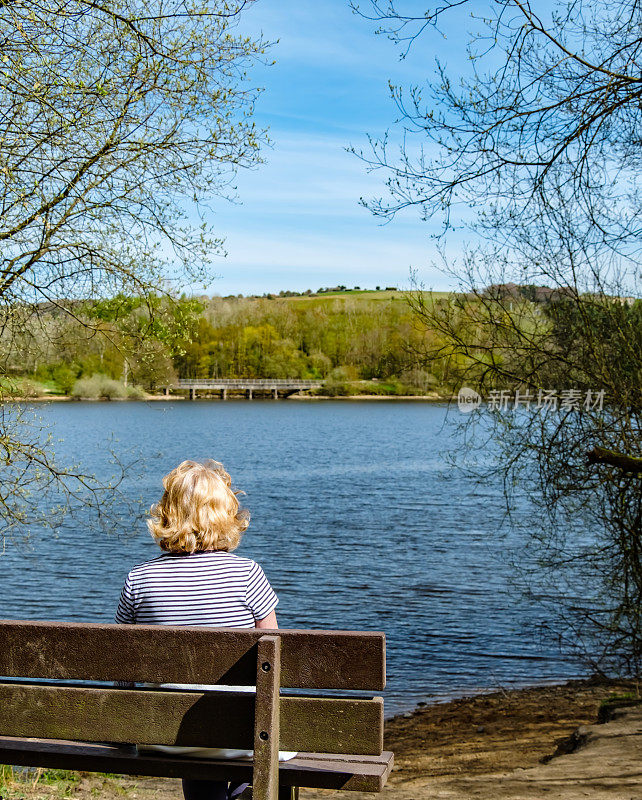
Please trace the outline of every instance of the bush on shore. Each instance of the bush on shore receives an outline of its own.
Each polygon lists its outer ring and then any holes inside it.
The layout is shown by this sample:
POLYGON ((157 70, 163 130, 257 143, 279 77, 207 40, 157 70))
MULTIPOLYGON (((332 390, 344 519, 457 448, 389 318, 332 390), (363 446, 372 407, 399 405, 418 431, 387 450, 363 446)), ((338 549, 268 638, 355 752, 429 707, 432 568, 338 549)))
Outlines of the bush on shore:
POLYGON ((421 388, 394 378, 383 381, 349 380, 335 379, 327 379, 321 387, 312 391, 313 395, 334 397, 341 396, 376 395, 383 396, 423 396, 434 393, 434 389, 421 388))
POLYGON ((123 382, 112 379, 105 375, 101 374, 95 374, 90 377, 81 378, 76 381, 71 392, 72 396, 79 399, 141 399, 145 397, 145 392, 141 387, 135 386, 126 386, 123 382))

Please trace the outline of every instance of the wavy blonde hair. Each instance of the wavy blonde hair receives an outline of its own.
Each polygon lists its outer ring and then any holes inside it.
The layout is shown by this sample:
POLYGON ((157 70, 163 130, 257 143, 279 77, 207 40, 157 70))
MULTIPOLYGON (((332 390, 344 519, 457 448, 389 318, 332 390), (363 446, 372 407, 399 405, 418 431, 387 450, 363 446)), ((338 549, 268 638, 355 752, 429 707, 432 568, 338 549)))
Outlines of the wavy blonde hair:
POLYGON ((175 553, 191 553, 207 550, 233 550, 239 545, 242 534, 249 526, 249 512, 240 509, 237 494, 231 487, 231 479, 221 463, 209 459, 203 462, 184 461, 163 478, 164 493, 160 501, 150 509, 150 518, 147 522, 151 534, 163 550, 175 553))

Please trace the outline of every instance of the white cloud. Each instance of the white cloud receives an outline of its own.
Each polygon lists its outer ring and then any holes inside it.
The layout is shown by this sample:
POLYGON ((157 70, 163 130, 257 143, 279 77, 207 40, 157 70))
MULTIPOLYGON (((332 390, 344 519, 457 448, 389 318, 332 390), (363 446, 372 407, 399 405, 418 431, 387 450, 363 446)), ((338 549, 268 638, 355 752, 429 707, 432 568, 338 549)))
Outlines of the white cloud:
MULTIPOLYGON (((237 184, 240 204, 232 206, 218 205, 217 214, 224 224, 236 217, 245 218, 258 214, 285 219, 296 217, 302 220, 314 216, 364 220, 371 214, 359 204, 360 197, 369 199, 386 195, 385 180, 387 174, 382 170, 368 172, 363 161, 345 149, 348 143, 342 136, 313 136, 276 130, 272 133, 275 143, 274 148, 265 152, 265 163, 257 170, 239 175, 237 184)), ((419 225, 418 214, 414 211, 405 218, 419 225)), ((370 218, 373 225, 379 224, 370 218)))

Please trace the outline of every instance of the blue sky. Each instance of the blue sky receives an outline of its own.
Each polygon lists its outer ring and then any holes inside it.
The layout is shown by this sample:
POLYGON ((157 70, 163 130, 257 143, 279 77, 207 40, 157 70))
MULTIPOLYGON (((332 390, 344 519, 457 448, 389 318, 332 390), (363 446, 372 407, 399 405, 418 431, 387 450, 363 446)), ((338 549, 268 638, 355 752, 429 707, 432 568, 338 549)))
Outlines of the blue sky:
POLYGON ((409 285, 409 268, 415 268, 427 286, 446 289, 448 282, 431 264, 437 260, 436 246, 430 235, 435 229, 413 210, 384 225, 359 203, 359 198, 385 194, 383 172, 368 173, 363 163, 344 149, 349 146, 367 147, 367 134, 380 135, 395 121, 395 108, 389 96, 388 83, 419 83, 434 71, 434 54, 425 45, 440 42, 434 33, 403 62, 395 45, 384 37, 374 35, 374 25, 353 13, 346 0, 258 0, 247 11, 241 27, 250 33, 261 31, 268 40, 278 40, 270 53, 276 64, 256 69, 253 82, 265 88, 257 107, 257 124, 268 128, 273 145, 264 151, 265 163, 257 169, 240 173, 236 182, 239 203, 214 202, 212 219, 218 234, 225 237, 228 256, 215 264, 219 276, 207 290, 215 294, 276 292, 282 289, 304 290, 339 284, 364 287, 409 285))

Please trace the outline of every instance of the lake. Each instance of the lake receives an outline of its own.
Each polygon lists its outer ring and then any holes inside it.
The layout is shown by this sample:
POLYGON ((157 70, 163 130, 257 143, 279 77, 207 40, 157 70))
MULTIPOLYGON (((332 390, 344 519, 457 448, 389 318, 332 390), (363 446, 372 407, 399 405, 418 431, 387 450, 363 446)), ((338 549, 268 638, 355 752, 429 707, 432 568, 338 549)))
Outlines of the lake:
MULTIPOLYGON (((459 413, 440 404, 392 401, 215 401, 138 403, 51 403, 35 410, 51 428, 58 460, 80 464, 104 478, 113 472, 110 451, 135 464, 120 489, 127 498, 150 505, 161 497, 161 477, 184 459, 214 458, 224 463, 253 518, 238 553, 258 560, 281 599, 277 611, 281 627, 384 630, 388 641, 387 715, 412 709, 418 701, 430 702, 478 691, 556 681, 584 674, 579 665, 560 654, 555 643, 532 633, 544 612, 521 599, 510 587, 511 570, 504 553, 519 545, 518 534, 505 524, 500 486, 479 486, 448 465, 443 455, 458 443, 451 422, 459 413)), ((1 614, 4 618, 112 621, 124 577, 132 565, 159 554, 145 527, 123 504, 110 534, 100 532, 91 515, 66 521, 55 533, 34 531, 28 544, 13 539, 0 559, 3 593, 1 614)))

